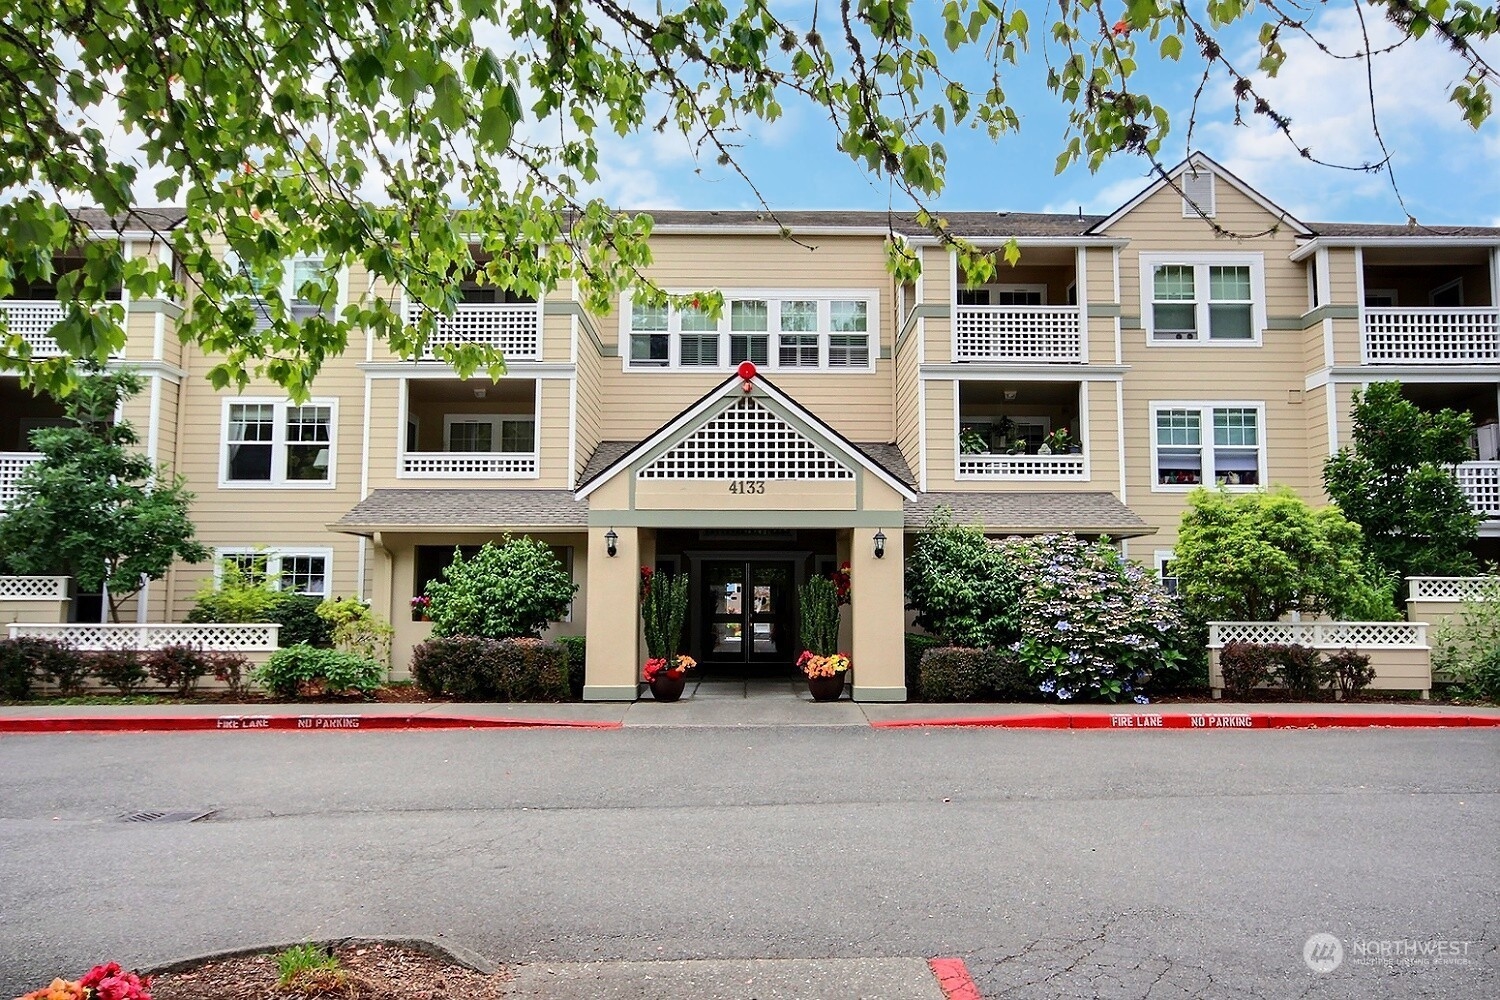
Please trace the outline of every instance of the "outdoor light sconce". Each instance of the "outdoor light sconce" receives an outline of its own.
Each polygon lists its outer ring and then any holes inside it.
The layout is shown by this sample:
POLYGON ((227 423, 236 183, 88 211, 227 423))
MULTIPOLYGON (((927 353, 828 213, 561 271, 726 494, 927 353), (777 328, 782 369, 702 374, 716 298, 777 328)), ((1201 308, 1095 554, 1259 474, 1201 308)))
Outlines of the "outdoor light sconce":
POLYGON ((604 537, 605 539, 607 556, 612 558, 617 555, 617 551, 618 536, 612 527, 604 537))
POLYGON ((874 545, 874 555, 878 560, 884 557, 887 538, 883 532, 878 529, 873 539, 874 545))

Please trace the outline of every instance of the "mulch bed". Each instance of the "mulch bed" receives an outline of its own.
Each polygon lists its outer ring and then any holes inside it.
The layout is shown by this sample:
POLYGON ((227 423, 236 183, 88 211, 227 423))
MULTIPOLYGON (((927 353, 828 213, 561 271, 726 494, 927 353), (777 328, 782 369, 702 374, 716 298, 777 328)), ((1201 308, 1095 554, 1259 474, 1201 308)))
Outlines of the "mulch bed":
POLYGON ((334 1000, 497 1000, 505 996, 511 977, 505 970, 490 975, 395 944, 371 942, 338 946, 333 950, 339 961, 339 972, 306 974, 285 987, 278 987, 279 971, 274 954, 267 953, 210 961, 187 971, 166 972, 153 979, 150 989, 154 1000, 334 1000))

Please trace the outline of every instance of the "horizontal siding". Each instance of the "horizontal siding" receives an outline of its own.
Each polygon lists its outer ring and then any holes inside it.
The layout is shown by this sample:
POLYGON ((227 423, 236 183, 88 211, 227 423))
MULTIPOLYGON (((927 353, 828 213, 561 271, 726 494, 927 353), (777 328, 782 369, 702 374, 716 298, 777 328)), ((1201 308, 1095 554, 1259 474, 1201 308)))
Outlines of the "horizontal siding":
POLYGON ((902 345, 895 359, 895 396, 894 400, 895 440, 914 476, 920 476, 921 438, 918 363, 918 350, 921 320, 902 345))
POLYGON ((570 476, 569 463, 569 402, 570 382, 566 379, 543 379, 538 382, 541 398, 538 443, 540 460, 539 479, 526 484, 548 488, 568 488, 570 476))

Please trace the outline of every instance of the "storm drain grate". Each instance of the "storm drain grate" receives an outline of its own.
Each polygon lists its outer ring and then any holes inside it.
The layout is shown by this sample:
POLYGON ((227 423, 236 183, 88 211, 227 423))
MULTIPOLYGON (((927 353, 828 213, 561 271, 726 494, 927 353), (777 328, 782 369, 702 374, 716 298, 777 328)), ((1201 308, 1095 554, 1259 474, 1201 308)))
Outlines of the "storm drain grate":
POLYGON ((204 819, 212 815, 214 810, 201 811, 187 810, 142 810, 123 815, 119 819, 124 822, 139 823, 189 823, 204 819))

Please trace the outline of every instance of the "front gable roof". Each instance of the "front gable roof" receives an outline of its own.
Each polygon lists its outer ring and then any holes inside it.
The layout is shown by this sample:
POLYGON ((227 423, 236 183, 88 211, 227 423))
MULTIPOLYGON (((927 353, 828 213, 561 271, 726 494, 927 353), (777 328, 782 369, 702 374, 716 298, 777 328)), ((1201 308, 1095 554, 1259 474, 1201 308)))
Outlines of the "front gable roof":
POLYGON ((1107 230, 1190 169, 1196 173, 1206 170, 1227 183, 1279 221, 1285 223, 1292 232, 1304 236, 1314 235, 1308 227, 1204 153, 1195 152, 1170 169, 1118 209, 1092 226, 1087 232, 1094 235, 1103 235, 1107 230))
POLYGON ((908 501, 917 495, 907 482, 764 378, 747 363, 740 372, 732 375, 643 440, 632 445, 612 443, 607 463, 591 461, 576 495, 580 501, 624 471, 647 459, 640 472, 663 465, 736 456, 755 470, 740 478, 801 478, 792 474, 803 469, 824 477, 841 478, 859 468, 879 479, 908 501), (766 472, 770 457, 743 446, 736 434, 747 421, 779 437, 794 452, 785 468, 766 472))

